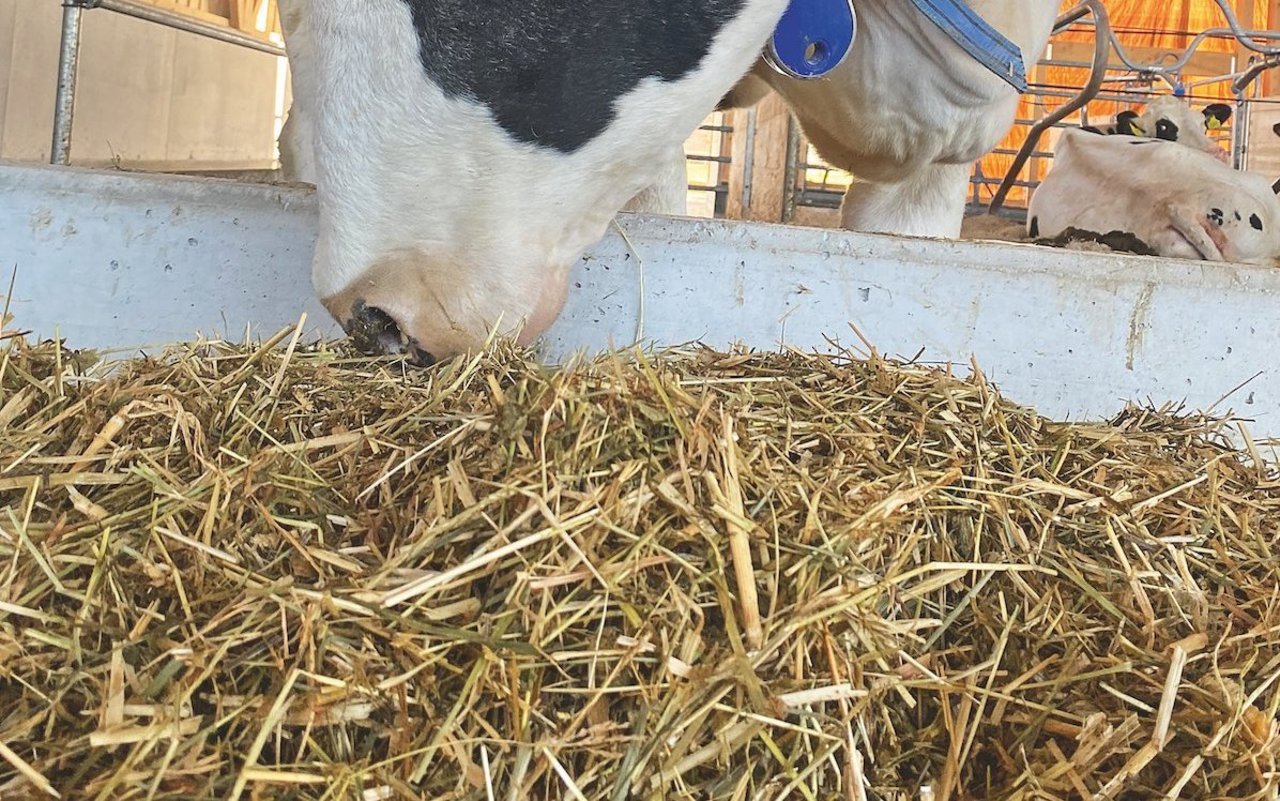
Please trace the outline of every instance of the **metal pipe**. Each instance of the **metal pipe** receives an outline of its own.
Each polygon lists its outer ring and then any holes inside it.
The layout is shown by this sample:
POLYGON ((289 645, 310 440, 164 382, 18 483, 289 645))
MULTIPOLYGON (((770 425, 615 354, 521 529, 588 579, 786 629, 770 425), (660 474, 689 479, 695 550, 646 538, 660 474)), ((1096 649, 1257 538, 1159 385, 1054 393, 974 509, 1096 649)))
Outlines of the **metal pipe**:
POLYGON ((1089 82, 1078 95, 1043 118, 1032 127, 1024 143, 991 202, 988 213, 996 214, 1004 203, 1021 170, 1037 147, 1044 132, 1063 119, 1088 104, 1100 91, 1105 78, 1112 37, 1112 31, 1107 13, 1100 0, 1084 0, 1071 14, 1085 6, 1092 15, 1099 35, 1095 37, 1095 50, 1092 70, 1089 82))
POLYGON ((756 110, 753 106, 747 112, 747 122, 744 146, 744 160, 742 176, 742 195, 741 202, 743 215, 749 219, 752 199, 755 142, 757 122, 756 110))
POLYGON ((57 81, 50 160, 52 164, 65 166, 69 164, 81 38, 81 25, 83 8, 73 0, 67 0, 63 7, 60 53, 57 81))
POLYGON ((1216 0, 1216 3, 1226 18, 1231 31, 1239 43, 1246 48, 1267 56, 1280 55, 1280 47, 1264 47, 1258 44, 1253 40, 1260 39, 1272 40, 1280 37, 1269 34, 1243 30, 1239 22, 1231 3, 1227 0, 1216 0))
POLYGON ((1233 168, 1237 170, 1244 170, 1247 164, 1249 147, 1250 105, 1241 92, 1237 97, 1235 112, 1235 117, 1232 127, 1231 155, 1233 168))
POLYGON ((796 205, 796 196, 799 180, 800 147, 801 133, 794 116, 789 114, 787 118, 788 134, 786 157, 784 169, 784 188, 782 214, 780 222, 789 224, 793 218, 796 205))
MULTIPOLYGON (((1268 47, 1257 43, 1261 41, 1280 41, 1280 32, 1264 30, 1244 30, 1226 0, 1214 0, 1228 21, 1228 27, 1217 27, 1204 30, 1193 37, 1181 56, 1168 64, 1138 64, 1132 59, 1113 30, 1108 34, 1119 61, 1132 71, 1162 77, 1169 83, 1168 75, 1178 73, 1183 69, 1205 41, 1211 38, 1225 38, 1234 40, 1245 48, 1267 56, 1280 55, 1280 47, 1268 47)), ((1055 34, 1080 21, 1084 15, 1078 13, 1079 7, 1059 19, 1054 29, 1055 34)))
POLYGON ((1084 17, 1088 15, 1089 10, 1085 5, 1081 4, 1059 17, 1055 22, 1052 32, 1055 35, 1064 31, 1084 17))
POLYGON ((1280 47, 1262 47, 1253 40, 1280 40, 1280 32, 1264 31, 1245 31, 1229 27, 1218 27, 1205 30, 1193 37, 1181 56, 1171 63, 1165 65, 1136 63, 1130 56, 1113 31, 1108 34, 1119 61, 1132 71, 1154 75, 1166 75, 1180 72, 1188 63, 1205 41, 1212 38, 1225 38, 1234 40, 1248 49, 1267 55, 1274 55, 1280 51, 1280 47))
POLYGON ((1252 83, 1265 72, 1271 69, 1280 67, 1280 56, 1272 56, 1263 60, 1256 62, 1237 76, 1231 87, 1233 93, 1238 98, 1242 98, 1252 83))
POLYGON ((90 0, 92 7, 101 8, 168 27, 280 57, 286 57, 286 52, 283 47, 241 31, 217 25, 189 16, 132 0, 90 0))

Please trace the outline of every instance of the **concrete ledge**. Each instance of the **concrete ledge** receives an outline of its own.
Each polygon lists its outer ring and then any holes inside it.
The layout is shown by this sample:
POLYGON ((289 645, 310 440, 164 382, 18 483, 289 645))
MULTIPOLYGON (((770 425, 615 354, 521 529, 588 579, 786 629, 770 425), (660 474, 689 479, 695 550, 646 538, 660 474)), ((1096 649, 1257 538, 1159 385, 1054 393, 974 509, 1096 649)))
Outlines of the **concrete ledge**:
MULTIPOLYGON (((642 318, 644 339, 668 345, 697 340, 720 346, 825 348, 829 337, 856 344, 851 322, 886 354, 966 364, 972 355, 1008 396, 1058 418, 1113 415, 1129 400, 1184 401, 1193 408, 1219 407, 1256 420, 1254 435, 1280 438, 1280 379, 1274 353, 1280 328, 1280 272, 1266 268, 1055 250, 1024 245, 920 240, 758 224, 620 215, 617 227, 577 267, 566 312, 547 337, 550 356, 633 343, 642 318)), ((44 337, 59 333, 78 347, 129 348, 188 338, 199 332, 239 338, 247 326, 260 333, 294 323, 305 310, 317 334, 339 333, 310 294, 309 263, 315 230, 315 198, 304 189, 200 179, 0 164, 0 269, 17 264, 18 280, 11 307, 21 325, 44 337)))

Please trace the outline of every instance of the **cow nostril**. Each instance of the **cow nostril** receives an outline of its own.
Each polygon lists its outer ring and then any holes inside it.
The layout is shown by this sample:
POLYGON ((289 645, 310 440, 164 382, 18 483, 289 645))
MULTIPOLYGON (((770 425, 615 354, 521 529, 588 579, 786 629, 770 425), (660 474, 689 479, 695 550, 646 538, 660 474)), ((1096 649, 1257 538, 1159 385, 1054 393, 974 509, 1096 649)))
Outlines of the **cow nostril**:
POLYGON ((415 366, 428 367, 436 363, 434 355, 420 347, 416 341, 406 336, 392 317, 380 308, 370 306, 362 299, 358 299, 352 304, 351 315, 344 328, 356 349, 366 355, 405 355, 407 361, 415 366))
POLYGON ((368 306, 363 299, 358 299, 352 304, 351 315, 344 327, 357 350, 367 355, 379 355, 400 352, 401 333, 399 327, 388 314, 379 308, 368 306))

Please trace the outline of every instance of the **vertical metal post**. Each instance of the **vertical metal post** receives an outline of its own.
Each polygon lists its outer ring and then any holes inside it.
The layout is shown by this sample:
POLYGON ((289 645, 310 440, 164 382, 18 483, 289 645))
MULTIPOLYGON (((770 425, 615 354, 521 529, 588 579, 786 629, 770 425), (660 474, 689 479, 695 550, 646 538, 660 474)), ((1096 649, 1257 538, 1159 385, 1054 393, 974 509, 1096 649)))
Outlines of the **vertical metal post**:
POLYGON ((782 214, 780 222, 787 224, 791 222, 794 216, 798 186, 803 179, 800 175, 800 145, 801 133, 795 117, 788 110, 787 147, 784 171, 784 188, 782 214))
POLYGON ((752 200, 752 189, 757 121, 755 106, 747 110, 747 119, 745 141, 745 153, 743 165, 742 184, 741 212, 744 218, 750 219, 749 212, 752 200))
POLYGON ((51 163, 57 165, 69 165, 81 35, 82 6, 75 0, 64 0, 60 55, 57 82, 51 151, 51 163))
POLYGON ((1243 93, 1238 96, 1232 123, 1232 152, 1231 156, 1233 168, 1237 170, 1246 170, 1248 162, 1251 105, 1243 93))

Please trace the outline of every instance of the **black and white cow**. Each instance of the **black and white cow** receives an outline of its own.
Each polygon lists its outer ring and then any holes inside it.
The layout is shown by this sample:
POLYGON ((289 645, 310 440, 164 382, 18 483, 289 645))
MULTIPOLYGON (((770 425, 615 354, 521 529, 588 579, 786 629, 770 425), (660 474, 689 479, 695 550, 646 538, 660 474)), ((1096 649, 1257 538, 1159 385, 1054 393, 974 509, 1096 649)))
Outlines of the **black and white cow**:
POLYGON ((1085 125, 1081 127, 1086 132, 1103 135, 1113 135, 1118 134, 1132 136, 1137 136, 1141 135, 1136 123, 1139 117, 1139 113, 1132 110, 1123 110, 1116 115, 1112 124, 1103 126, 1085 125))
POLYGON ((660 183, 689 135, 755 61, 786 7, 785 0, 363 0, 280 0, 296 102, 309 138, 321 215, 312 278, 320 299, 363 348, 407 352, 424 361, 455 354, 480 344, 494 328, 528 342, 555 321, 566 297, 569 270, 628 201, 660 183))
POLYGON ((1149 252, 1168 257, 1272 265, 1280 256, 1280 185, 1256 173, 1236 171, 1213 153, 1169 139, 1120 135, 1098 136, 1080 129, 1066 129, 1055 148, 1054 165, 1033 195, 1028 211, 1028 233, 1034 238, 1056 238, 1072 230, 1101 235, 1117 232, 1135 237, 1149 252))
MULTIPOLYGON (((527 341, 549 328, 564 303, 569 269, 622 208, 682 214, 687 194, 682 143, 717 103, 763 81, 782 92, 825 158, 864 179, 845 202, 844 223, 852 229, 958 237, 969 166, 1009 131, 1018 93, 973 60, 905 0, 857 0, 858 39, 847 61, 824 80, 791 80, 756 63, 789 0, 403 0, 279 0, 292 66, 295 102, 281 149, 294 177, 318 185, 320 229, 313 269, 313 283, 325 305, 366 350, 407 351, 423 359, 448 356, 477 345, 495 327, 527 341)), ((1025 62, 1034 62, 1047 41, 1059 0, 972 0, 969 5, 1022 49, 1025 62)))

